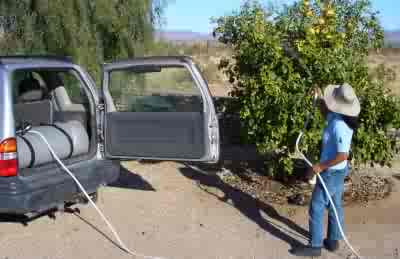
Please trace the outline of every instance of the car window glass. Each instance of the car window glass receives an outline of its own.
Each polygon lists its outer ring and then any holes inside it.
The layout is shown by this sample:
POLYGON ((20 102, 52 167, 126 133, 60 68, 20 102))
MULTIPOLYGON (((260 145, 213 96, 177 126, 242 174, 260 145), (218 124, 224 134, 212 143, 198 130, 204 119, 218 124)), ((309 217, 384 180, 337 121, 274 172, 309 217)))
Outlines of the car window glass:
POLYGON ((201 112, 203 108, 201 94, 199 89, 191 74, 187 68, 183 66, 161 67, 154 70, 145 68, 141 71, 137 68, 133 70, 118 70, 110 72, 110 78, 109 89, 115 104, 118 111, 133 112, 201 112))
POLYGON ((76 76, 72 70, 68 70, 66 71, 58 72, 58 75, 63 83, 63 85, 72 103, 77 104, 83 104, 88 102, 87 96, 83 90, 81 81, 76 76))

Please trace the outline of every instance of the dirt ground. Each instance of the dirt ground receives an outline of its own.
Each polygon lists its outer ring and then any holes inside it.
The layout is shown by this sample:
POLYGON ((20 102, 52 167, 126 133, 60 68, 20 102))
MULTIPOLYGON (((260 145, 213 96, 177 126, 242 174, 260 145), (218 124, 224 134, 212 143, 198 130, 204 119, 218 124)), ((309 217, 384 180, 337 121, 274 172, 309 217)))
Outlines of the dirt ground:
MULTIPOLYGON (((288 252, 292 245, 307 242, 307 212, 305 208, 298 208, 295 216, 288 218, 286 211, 267 204, 262 204, 253 198, 224 184, 214 174, 204 174, 184 165, 170 162, 147 164, 129 162, 124 165, 130 170, 122 170, 121 180, 112 186, 101 189, 98 203, 114 224, 129 247, 138 252, 167 259, 184 259, 188 258, 211 259, 232 259, 293 258, 288 252)), ((55 220, 45 217, 35 220, 25 227, 18 223, 2 222, 0 230, 0 259, 19 259, 108 258, 133 258, 116 247, 110 239, 111 235, 93 209, 88 206, 81 205, 81 215, 58 213, 55 220)), ((354 246, 365 258, 398 259, 398 249, 400 249, 400 201, 396 192, 391 197, 384 201, 372 203, 367 207, 347 207, 345 211, 347 233, 354 246)), ((348 258, 349 253, 345 248, 335 254, 324 251, 322 258, 348 258)))

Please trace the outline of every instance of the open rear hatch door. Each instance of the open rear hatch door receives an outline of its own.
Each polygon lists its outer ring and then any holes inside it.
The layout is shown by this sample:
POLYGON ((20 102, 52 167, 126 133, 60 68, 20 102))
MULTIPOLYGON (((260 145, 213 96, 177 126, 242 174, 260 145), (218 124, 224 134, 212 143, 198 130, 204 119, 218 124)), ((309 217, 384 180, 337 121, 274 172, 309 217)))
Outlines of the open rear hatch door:
POLYGON ((103 122, 105 157, 113 159, 181 160, 188 161, 218 162, 220 151, 218 121, 213 102, 206 82, 190 58, 186 57, 151 57, 147 58, 140 58, 103 65, 103 82, 102 86, 105 108, 103 122))

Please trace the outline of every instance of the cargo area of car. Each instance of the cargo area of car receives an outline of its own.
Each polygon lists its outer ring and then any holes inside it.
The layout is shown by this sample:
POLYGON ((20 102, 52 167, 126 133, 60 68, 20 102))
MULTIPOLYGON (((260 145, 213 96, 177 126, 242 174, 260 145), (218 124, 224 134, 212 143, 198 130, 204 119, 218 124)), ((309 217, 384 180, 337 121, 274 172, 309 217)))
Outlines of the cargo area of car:
POLYGON ((46 171, 58 166, 44 141, 34 132, 38 132, 43 135, 61 160, 67 165, 82 161, 94 156, 96 152, 96 124, 94 103, 85 84, 73 69, 41 69, 39 70, 18 70, 13 73, 12 78, 14 118, 17 135, 17 146, 19 173, 26 176, 46 171))

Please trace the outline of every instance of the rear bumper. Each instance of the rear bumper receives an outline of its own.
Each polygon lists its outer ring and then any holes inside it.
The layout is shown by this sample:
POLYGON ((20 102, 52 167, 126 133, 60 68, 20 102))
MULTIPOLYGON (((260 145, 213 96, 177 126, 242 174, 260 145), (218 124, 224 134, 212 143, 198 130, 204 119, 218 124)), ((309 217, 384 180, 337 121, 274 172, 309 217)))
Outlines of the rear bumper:
MULTIPOLYGON (((0 179, 0 213, 19 214, 24 214, 32 212, 42 212, 55 207, 65 202, 74 200, 81 192, 76 184, 70 176, 61 169, 57 169, 50 172, 43 172, 43 174, 26 177, 21 176, 17 177, 0 179)), ((88 192, 92 193, 96 191, 100 185, 112 183, 118 179, 120 171, 119 163, 108 160, 88 160, 68 167, 75 175, 88 192)))

